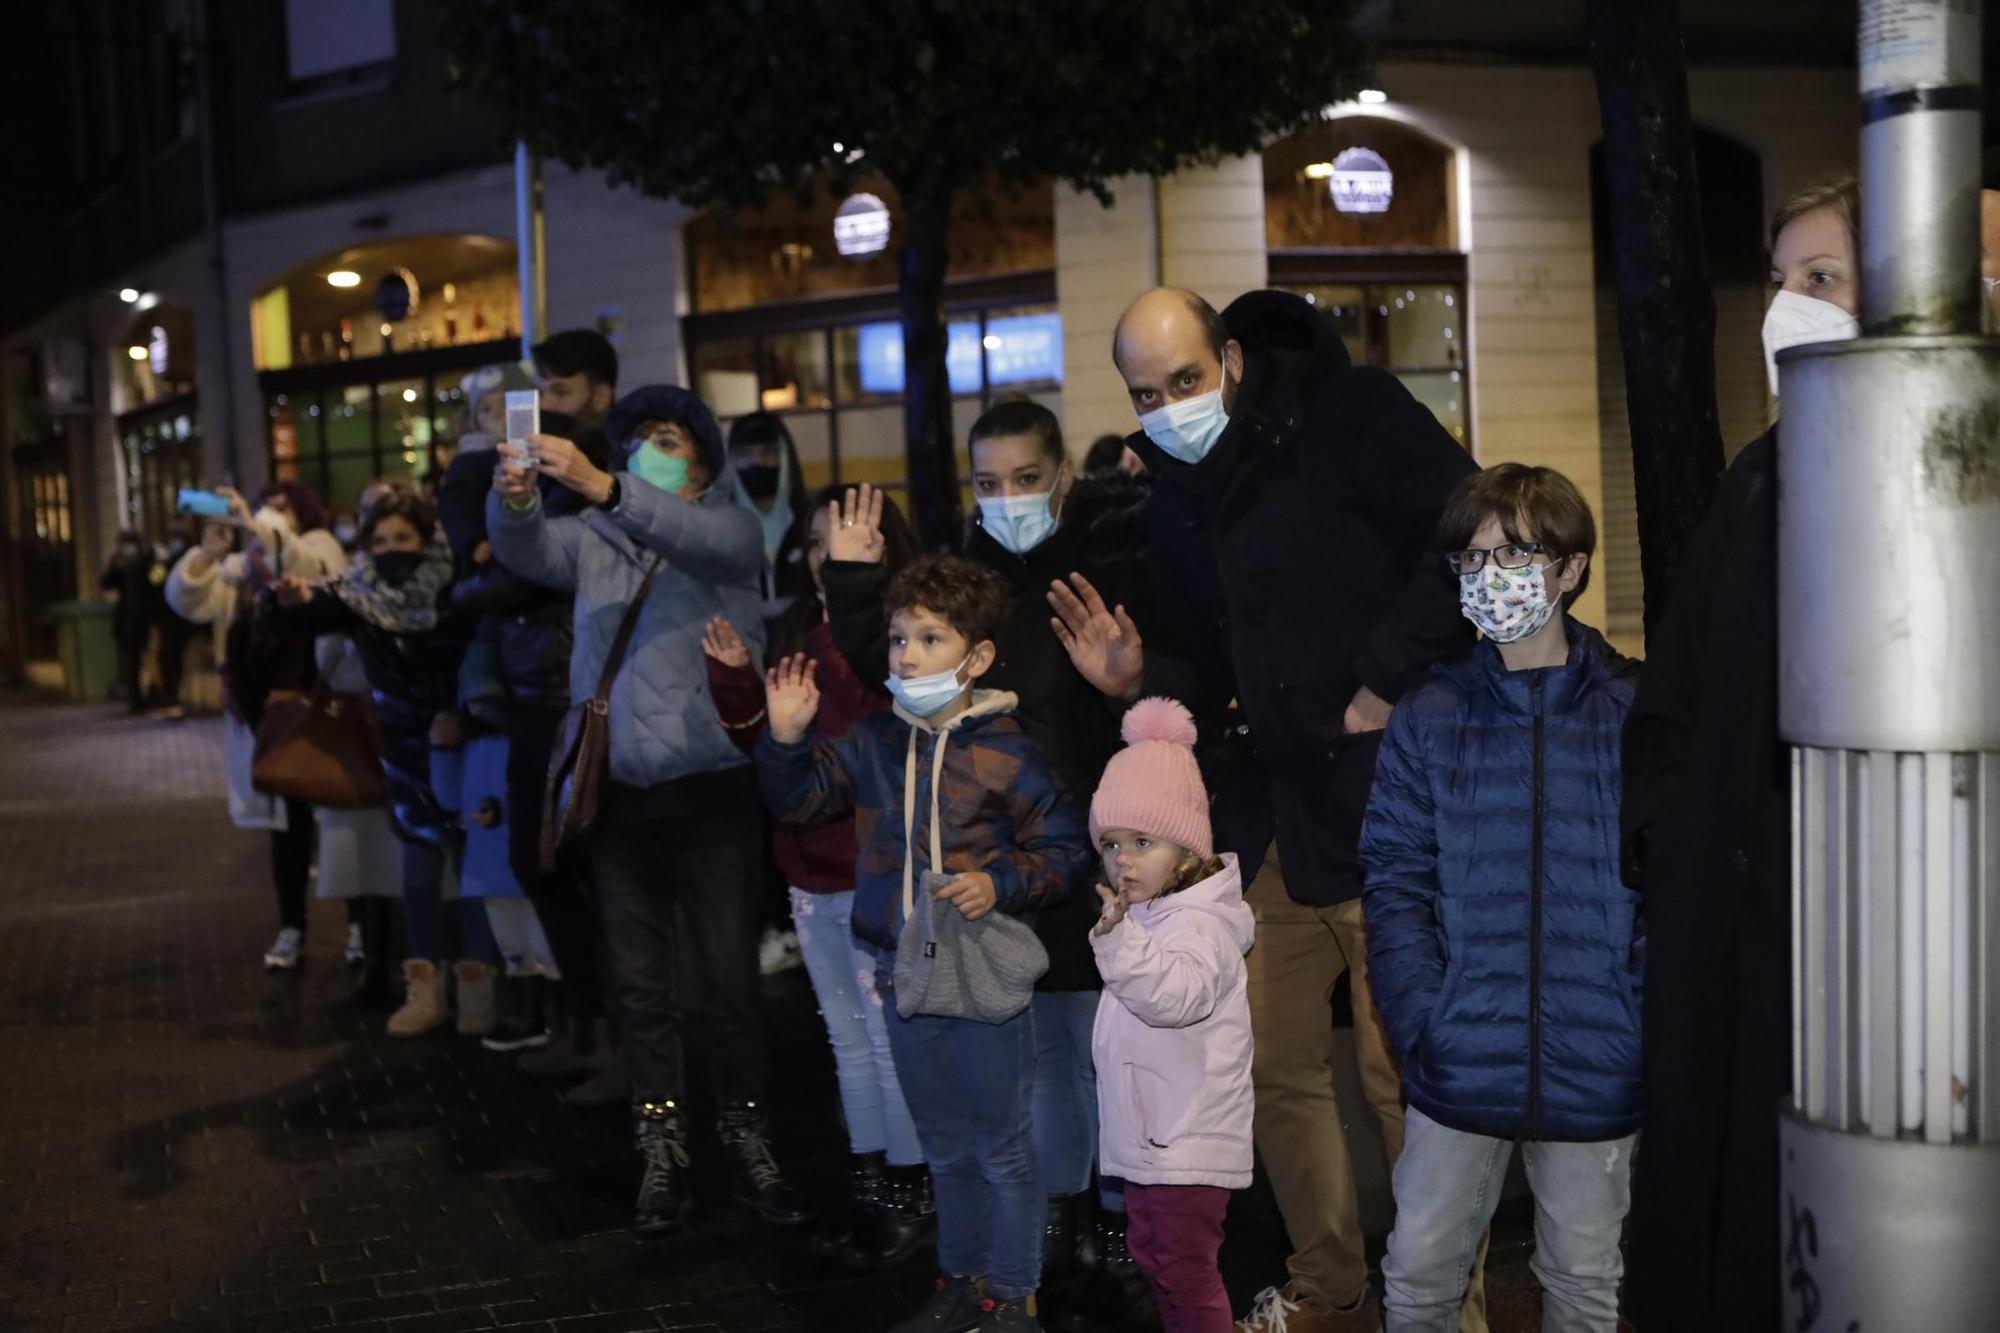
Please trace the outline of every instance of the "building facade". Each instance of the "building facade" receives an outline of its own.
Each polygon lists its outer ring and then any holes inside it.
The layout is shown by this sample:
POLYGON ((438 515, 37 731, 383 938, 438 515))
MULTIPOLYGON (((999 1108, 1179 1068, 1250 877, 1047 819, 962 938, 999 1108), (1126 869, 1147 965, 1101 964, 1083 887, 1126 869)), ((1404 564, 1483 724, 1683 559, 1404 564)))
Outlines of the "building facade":
MULTIPOLYGON (((373 476, 428 477, 443 465, 463 424, 462 375, 519 353, 522 320, 514 163, 490 116, 449 99, 429 8, 415 0, 354 0, 336 28, 307 0, 245 12, 186 1, 152 8, 141 32, 77 26, 50 53, 106 62, 102 74, 160 92, 121 112, 145 154, 109 152, 110 176, 83 171, 48 243, 61 262, 0 306, 0 512, 6 535, 0 669, 50 656, 49 604, 91 592, 118 529, 165 534, 179 487, 295 476, 341 510, 373 476)), ((1482 464, 1515 459, 1562 468, 1599 509, 1604 534, 1597 575, 1579 612, 1637 648, 1641 592, 1594 83, 1574 49, 1496 49, 1491 33, 1462 32, 1442 51, 1415 43, 1416 17, 1387 27, 1375 90, 1253 156, 1113 185, 1113 206, 1058 184, 977 199, 955 223, 946 299, 957 433, 985 402, 1024 393, 1055 408, 1078 457, 1096 436, 1136 424, 1108 355, 1115 318, 1137 292, 1160 282, 1195 289, 1217 304, 1266 284, 1302 292, 1329 313, 1355 359, 1392 370, 1482 464)), ((809 481, 902 482, 901 367, 893 257, 899 206, 886 182, 726 217, 703 216, 608 185, 601 175, 550 168, 544 180, 547 328, 598 327, 619 347, 623 383, 690 382, 727 418, 761 407, 787 418, 809 481)), ((1727 442, 1739 448, 1769 421, 1757 334, 1764 301, 1763 219, 1786 193, 1850 167, 1857 137, 1852 75, 1822 43, 1780 65, 1734 49, 1689 73, 1718 310, 1718 387, 1727 442)), ((100 120, 87 71, 50 82, 86 130, 100 120)))

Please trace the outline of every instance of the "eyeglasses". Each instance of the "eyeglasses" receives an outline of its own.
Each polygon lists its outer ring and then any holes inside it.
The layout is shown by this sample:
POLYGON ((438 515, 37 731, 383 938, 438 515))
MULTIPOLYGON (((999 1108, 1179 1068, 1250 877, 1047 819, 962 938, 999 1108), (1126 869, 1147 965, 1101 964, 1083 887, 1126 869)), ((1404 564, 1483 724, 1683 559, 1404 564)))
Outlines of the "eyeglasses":
POLYGON ((1531 564, 1534 556, 1548 553, 1545 545, 1539 542, 1516 542, 1485 549, 1470 548, 1446 553, 1445 559, 1452 572, 1461 576, 1480 573, 1486 566, 1489 558, 1502 569, 1510 570, 1523 568, 1531 564))

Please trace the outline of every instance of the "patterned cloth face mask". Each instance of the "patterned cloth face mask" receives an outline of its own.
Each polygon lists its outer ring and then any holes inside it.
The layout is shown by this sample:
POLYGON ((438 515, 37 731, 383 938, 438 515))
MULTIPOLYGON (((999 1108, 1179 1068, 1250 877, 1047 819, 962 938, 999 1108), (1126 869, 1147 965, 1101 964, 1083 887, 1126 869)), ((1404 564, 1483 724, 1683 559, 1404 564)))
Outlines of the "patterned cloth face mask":
POLYGON ((1552 597, 1545 572, 1548 567, 1531 563, 1519 569, 1504 569, 1490 562, 1482 571, 1460 575, 1460 601, 1462 613, 1486 638, 1498 644, 1512 644, 1539 632, 1556 615, 1559 599, 1552 597))

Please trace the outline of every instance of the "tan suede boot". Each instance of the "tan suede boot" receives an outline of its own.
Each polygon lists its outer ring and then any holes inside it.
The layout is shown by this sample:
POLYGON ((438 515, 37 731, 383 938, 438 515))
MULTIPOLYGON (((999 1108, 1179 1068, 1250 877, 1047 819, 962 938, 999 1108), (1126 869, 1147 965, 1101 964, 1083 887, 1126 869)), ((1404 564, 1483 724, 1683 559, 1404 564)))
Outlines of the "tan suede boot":
POLYGON ((403 962, 406 992, 403 1004, 387 1021, 387 1031, 390 1036, 409 1037, 424 1035, 444 1025, 450 1017, 445 1003, 445 977, 434 962, 409 958, 403 962))

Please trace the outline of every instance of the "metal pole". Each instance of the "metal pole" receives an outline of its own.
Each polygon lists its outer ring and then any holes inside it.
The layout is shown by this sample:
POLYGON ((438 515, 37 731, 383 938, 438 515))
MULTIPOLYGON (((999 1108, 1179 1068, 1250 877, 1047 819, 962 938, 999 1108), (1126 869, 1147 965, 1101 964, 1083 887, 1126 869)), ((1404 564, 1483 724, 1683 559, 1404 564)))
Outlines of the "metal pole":
POLYGON ((242 486, 250 475, 245 469, 242 442, 236 429, 231 330, 236 316, 229 299, 225 234, 222 228, 213 61, 207 0, 197 0, 189 9, 195 55, 197 132, 200 148, 204 240, 219 318, 216 322, 220 356, 209 363, 223 368, 225 376, 213 395, 204 394, 201 406, 205 422, 219 427, 227 452, 228 480, 242 486))
POLYGON ((525 140, 519 140, 515 153, 517 254, 520 306, 521 360, 531 360, 533 346, 545 336, 546 305, 545 224, 541 162, 525 140))
POLYGON ((1840 1329, 1989 1328, 2000 1295, 2000 923, 2000 511, 2000 344, 1974 335, 1979 327, 1980 5, 1974 0, 1862 0, 1860 17, 1863 339, 1800 347, 1779 356, 1784 408, 1779 450, 1780 732, 1793 747, 1794 1098, 1781 1119, 1781 1247, 1787 1327, 1840 1329))

